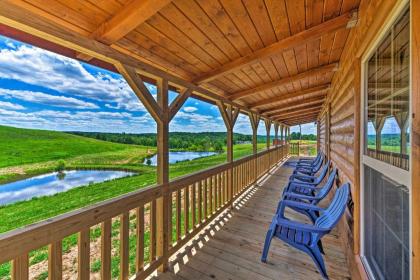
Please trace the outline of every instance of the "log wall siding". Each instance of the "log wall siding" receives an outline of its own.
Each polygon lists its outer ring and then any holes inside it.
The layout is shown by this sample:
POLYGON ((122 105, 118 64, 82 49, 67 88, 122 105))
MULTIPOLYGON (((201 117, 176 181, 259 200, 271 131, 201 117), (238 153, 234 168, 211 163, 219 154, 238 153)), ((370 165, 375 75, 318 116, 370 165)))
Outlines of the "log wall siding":
MULTIPOLYGON (((329 151, 332 165, 339 169, 338 184, 350 181, 352 198, 344 219, 339 225, 343 244, 345 248, 353 279, 367 278, 366 274, 360 263, 359 251, 360 237, 360 217, 359 206, 353 203, 360 203, 359 197, 360 191, 359 149, 360 141, 360 119, 354 112, 360 112, 360 108, 355 108, 361 104, 356 98, 360 98, 360 59, 375 38, 386 19, 399 1, 373 0, 362 0, 359 7, 359 20, 356 27, 351 31, 340 60, 340 66, 333 78, 322 112, 319 116, 320 123, 322 128, 325 121, 325 112, 330 104, 330 140, 329 151)), ((321 151, 325 146, 325 141, 322 129, 320 129, 320 143, 321 151)))
POLYGON ((321 116, 320 116, 318 120, 319 124, 319 148, 325 155, 326 153, 326 136, 325 138, 326 132, 326 116, 324 111, 321 116))

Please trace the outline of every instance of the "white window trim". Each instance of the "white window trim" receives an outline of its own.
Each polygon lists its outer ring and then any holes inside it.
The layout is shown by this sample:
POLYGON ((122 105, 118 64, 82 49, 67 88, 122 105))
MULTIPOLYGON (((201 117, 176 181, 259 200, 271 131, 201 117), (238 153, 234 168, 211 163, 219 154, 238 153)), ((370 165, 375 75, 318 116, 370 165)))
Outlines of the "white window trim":
MULTIPOLYGON (((369 166, 384 174, 392 174, 391 179, 396 179, 400 183, 408 182, 406 185, 409 189, 409 211, 410 221, 409 225, 410 249, 410 278, 413 275, 412 268, 412 196, 411 188, 412 184, 411 180, 412 168, 412 149, 410 149, 409 162, 409 171, 404 170, 386 163, 364 155, 365 147, 364 148, 365 136, 364 126, 365 114, 365 110, 364 106, 365 102, 366 84, 366 66, 368 60, 388 31, 398 18, 406 7, 410 4, 412 0, 399 0, 399 2, 389 14, 385 20, 383 25, 370 45, 361 58, 361 96, 360 94, 361 102, 360 134, 361 139, 360 140, 360 186, 361 190, 360 195, 360 238, 360 255, 362 262, 367 274, 370 279, 375 279, 369 265, 367 264, 364 252, 364 244, 365 246, 364 233, 365 223, 363 218, 365 209, 364 200, 364 164, 369 166)), ((412 88, 411 74, 412 68, 412 54, 411 43, 410 45, 410 58, 409 73, 410 77, 409 90, 410 96, 409 94, 410 109, 409 116, 411 116, 412 110, 412 96, 411 98, 412 88)), ((410 43, 412 39, 412 11, 410 7, 410 43)), ((410 136, 410 143, 412 143, 411 122, 411 118, 409 118, 410 136)))

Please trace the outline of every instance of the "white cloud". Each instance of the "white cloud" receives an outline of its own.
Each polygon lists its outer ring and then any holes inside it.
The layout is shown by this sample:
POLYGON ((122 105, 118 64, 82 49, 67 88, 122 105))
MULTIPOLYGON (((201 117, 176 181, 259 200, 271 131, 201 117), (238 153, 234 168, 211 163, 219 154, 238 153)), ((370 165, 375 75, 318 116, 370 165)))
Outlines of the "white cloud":
POLYGON ((70 97, 52 95, 44 93, 25 90, 14 90, 4 89, 0 88, 0 96, 7 98, 14 98, 35 103, 47 105, 51 106, 71 108, 80 109, 95 109, 100 108, 96 104, 89 102, 85 102, 85 101, 70 97))
POLYGON ((4 49, 0 50, 0 78, 17 80, 29 84, 49 88, 67 95, 80 96, 105 102, 116 102, 115 108, 135 111, 145 111, 144 107, 137 98, 123 78, 103 73, 92 74, 85 69, 80 62, 48 51, 37 48, 24 45, 20 45, 15 49, 4 49))
POLYGON ((186 107, 185 108, 184 106, 183 111, 188 112, 194 112, 198 110, 196 107, 188 106, 186 107))
POLYGON ((81 111, 63 111, 45 110, 28 113, 2 109, 0 107, 0 124, 28 128, 56 130, 77 131, 120 132, 124 131, 136 133, 145 132, 156 132, 156 124, 148 113, 141 116, 135 116, 126 112, 103 112, 81 111))
POLYGON ((0 108, 4 109, 19 110, 23 110, 26 109, 22 106, 18 104, 12 104, 14 103, 0 101, 0 108))

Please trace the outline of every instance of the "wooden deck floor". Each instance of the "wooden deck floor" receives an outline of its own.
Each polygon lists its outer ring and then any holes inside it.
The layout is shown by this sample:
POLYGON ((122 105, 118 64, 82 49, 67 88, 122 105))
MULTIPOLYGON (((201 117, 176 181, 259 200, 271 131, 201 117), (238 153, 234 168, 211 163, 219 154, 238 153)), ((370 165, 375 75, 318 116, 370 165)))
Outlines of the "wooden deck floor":
MULTIPOLYGON (((153 279, 273 279, 322 279, 309 256, 287 245, 278 239, 274 239, 271 245, 267 265, 260 262, 261 253, 266 232, 275 210, 283 188, 291 172, 291 168, 279 167, 272 171, 265 181, 260 182, 260 186, 251 187, 236 204, 234 209, 221 214, 217 220, 182 249, 171 259, 169 272, 160 274, 153 279)), ((326 254, 325 259, 328 273, 331 279, 350 279, 349 273, 337 231, 334 231, 323 239, 326 254)), ((294 219, 305 220, 301 215, 289 211, 287 216, 294 219)))

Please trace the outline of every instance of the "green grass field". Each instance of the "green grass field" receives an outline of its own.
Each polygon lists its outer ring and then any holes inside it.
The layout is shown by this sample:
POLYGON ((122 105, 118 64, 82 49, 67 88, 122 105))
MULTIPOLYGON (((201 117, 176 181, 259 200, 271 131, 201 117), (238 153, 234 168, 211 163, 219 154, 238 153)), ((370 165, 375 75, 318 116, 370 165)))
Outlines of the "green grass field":
MULTIPOLYGON (((156 148, 111 143, 57 132, 22 129, 0 126, 0 183, 19 179, 52 171, 56 168, 58 160, 65 159, 67 169, 85 168, 120 169, 137 171, 138 175, 72 189, 68 191, 51 196, 47 196, 0 207, 0 234, 29 224, 43 220, 98 202, 156 183, 156 167, 141 165, 148 152, 154 153, 156 148)), ((226 152, 216 155, 178 163, 170 165, 170 177, 173 178, 191 173, 224 163, 226 159, 226 152)), ((237 159, 252 154, 252 144, 247 144, 234 145, 234 158, 237 159)), ((47 259, 47 252, 45 247, 30 253, 31 264, 41 263, 47 259)), ((64 252, 68 251, 77 244, 77 237, 73 235, 64 240, 64 252)), ((0 265, 0 279, 9 279, 10 263, 0 265)), ((118 275, 118 255, 113 260, 113 274, 118 275)), ((96 240, 100 235, 100 230, 92 230, 92 240, 96 240)), ((92 264, 92 272, 97 271, 100 267, 100 261, 92 264)), ((258 145, 258 150, 264 150, 266 145, 262 143, 258 145)), ((45 279, 46 274, 42 273, 37 279, 45 279)), ((118 227, 114 222, 113 229, 115 226, 118 235, 118 227)), ((146 245, 149 237, 145 235, 146 245)))

